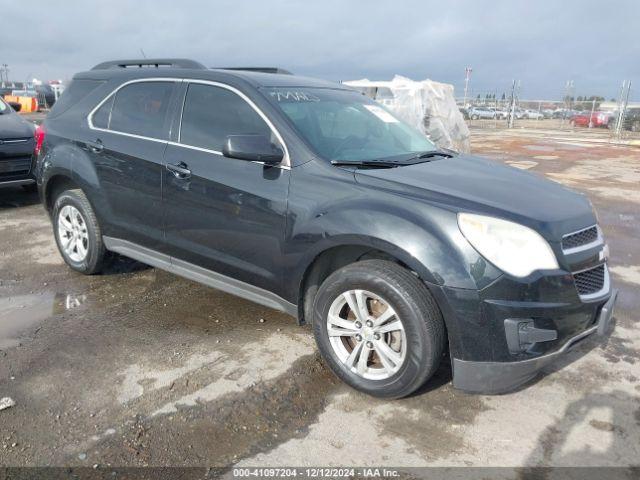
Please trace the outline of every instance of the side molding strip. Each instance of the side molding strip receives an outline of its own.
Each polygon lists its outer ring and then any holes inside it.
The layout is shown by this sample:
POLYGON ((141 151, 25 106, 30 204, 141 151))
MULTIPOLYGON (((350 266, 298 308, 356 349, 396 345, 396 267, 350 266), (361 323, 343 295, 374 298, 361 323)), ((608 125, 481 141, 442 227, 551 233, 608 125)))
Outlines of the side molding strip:
POLYGON ((297 306, 271 292, 184 261, 169 256, 125 240, 106 236, 102 236, 106 249, 172 273, 254 302, 286 313, 297 318, 298 312, 297 306))

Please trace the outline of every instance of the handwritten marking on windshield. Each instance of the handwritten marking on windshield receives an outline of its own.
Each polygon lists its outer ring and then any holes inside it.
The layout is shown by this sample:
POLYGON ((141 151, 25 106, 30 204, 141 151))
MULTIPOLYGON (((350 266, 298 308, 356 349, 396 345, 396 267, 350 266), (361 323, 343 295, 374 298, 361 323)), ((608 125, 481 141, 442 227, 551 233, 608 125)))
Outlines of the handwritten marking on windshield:
POLYGON ((284 101, 309 102, 319 102, 320 98, 310 93, 302 91, 273 91, 269 93, 279 102, 284 101))

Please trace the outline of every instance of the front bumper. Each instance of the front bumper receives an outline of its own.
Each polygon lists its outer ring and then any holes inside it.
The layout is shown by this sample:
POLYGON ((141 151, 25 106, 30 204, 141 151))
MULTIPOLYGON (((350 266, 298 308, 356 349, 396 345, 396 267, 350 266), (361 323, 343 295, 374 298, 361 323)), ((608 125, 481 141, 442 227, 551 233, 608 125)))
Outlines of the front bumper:
MULTIPOLYGON (((20 143, 9 143, 9 140, 0 141, 0 186, 30 184, 35 180, 34 174, 35 158, 33 154, 34 143, 32 139, 26 139, 20 143)), ((14 139, 10 141, 16 142, 14 139)))
POLYGON ((491 394, 503 393, 512 390, 536 377, 542 368, 551 363, 564 354, 581 341, 594 333, 603 336, 609 331, 612 320, 615 303, 617 296, 617 291, 613 290, 609 298, 601 308, 596 322, 589 328, 568 339, 559 349, 551 353, 525 360, 506 362, 490 362, 462 360, 454 357, 452 361, 453 369, 453 386, 468 392, 491 394))

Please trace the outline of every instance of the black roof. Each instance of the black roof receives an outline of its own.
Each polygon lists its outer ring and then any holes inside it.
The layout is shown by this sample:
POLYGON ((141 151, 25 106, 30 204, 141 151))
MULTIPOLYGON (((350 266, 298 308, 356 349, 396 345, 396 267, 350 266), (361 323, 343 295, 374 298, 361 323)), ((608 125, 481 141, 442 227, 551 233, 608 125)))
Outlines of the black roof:
POLYGON ((115 60, 100 63, 88 71, 76 74, 74 78, 89 78, 107 80, 117 77, 125 81, 131 79, 157 77, 162 78, 170 77, 187 78, 236 83, 239 79, 255 87, 309 87, 343 89, 349 89, 341 84, 313 78, 294 75, 285 70, 274 67, 234 67, 210 69, 195 61, 187 59, 168 59, 143 59, 115 60))

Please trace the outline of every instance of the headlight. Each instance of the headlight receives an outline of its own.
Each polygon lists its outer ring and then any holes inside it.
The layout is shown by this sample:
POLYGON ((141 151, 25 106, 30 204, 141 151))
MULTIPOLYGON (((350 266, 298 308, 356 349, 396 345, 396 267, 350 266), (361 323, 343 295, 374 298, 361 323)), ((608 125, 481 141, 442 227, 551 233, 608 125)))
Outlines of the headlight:
POLYGON ((475 249, 490 262, 503 271, 517 277, 524 277, 536 270, 559 268, 555 255, 546 240, 534 230, 519 224, 493 217, 464 213, 458 213, 458 224, 462 233, 475 249))

